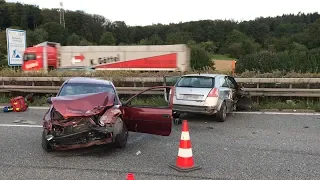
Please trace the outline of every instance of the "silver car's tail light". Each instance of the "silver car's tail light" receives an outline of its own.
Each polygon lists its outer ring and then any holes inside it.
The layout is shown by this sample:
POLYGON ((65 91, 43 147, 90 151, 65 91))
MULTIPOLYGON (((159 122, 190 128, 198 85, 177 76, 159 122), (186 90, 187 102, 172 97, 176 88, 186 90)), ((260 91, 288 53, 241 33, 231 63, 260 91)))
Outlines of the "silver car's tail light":
POLYGON ((209 93, 205 101, 205 106, 216 106, 218 102, 219 96, 219 90, 217 88, 213 88, 209 93))
POLYGON ((213 88, 209 93, 207 97, 218 97, 219 95, 219 90, 217 88, 213 88))

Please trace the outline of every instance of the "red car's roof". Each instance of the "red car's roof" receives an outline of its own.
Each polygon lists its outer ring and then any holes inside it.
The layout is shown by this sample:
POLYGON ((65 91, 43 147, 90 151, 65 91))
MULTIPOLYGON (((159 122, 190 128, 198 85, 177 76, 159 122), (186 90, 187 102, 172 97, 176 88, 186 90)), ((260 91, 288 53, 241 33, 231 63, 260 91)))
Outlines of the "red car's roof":
POLYGON ((107 80, 99 79, 95 78, 83 77, 72 77, 74 78, 70 78, 67 83, 81 83, 94 84, 98 84, 111 85, 111 82, 107 80))

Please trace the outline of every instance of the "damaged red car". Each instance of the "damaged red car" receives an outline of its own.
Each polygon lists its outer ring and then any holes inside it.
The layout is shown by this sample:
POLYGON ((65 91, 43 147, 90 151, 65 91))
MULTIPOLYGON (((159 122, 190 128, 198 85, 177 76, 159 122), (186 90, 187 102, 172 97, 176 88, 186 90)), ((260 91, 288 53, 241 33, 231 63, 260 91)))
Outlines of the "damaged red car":
POLYGON ((129 131, 159 135, 168 137, 171 133, 172 123, 172 102, 170 102, 164 107, 160 107, 137 105, 130 103, 142 94, 152 94, 155 89, 159 93, 162 88, 173 88, 170 86, 163 86, 153 87, 134 95, 125 102, 121 103, 115 87, 112 82, 105 80, 81 77, 76 77, 65 81, 58 92, 56 97, 50 97, 47 101, 51 106, 44 116, 43 121, 42 148, 46 151, 59 150, 63 150, 88 147, 95 145, 107 144, 112 143, 115 147, 122 148, 126 145, 129 131))

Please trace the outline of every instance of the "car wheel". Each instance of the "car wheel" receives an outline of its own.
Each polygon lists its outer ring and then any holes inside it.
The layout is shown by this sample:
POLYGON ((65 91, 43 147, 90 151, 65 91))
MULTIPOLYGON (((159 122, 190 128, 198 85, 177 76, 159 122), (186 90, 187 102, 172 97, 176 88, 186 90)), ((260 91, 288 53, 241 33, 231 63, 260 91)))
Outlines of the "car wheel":
POLYGON ((122 128, 120 132, 116 134, 114 142, 114 146, 117 148, 124 148, 126 146, 128 138, 128 130, 125 124, 119 116, 117 122, 121 122, 122 126, 122 128))
POLYGON ((174 118, 173 120, 174 124, 182 124, 182 120, 179 118, 174 118))
POLYGON ((181 114, 180 112, 173 112, 172 116, 174 117, 172 118, 178 118, 182 115, 181 114))
POLYGON ((223 104, 221 106, 220 111, 217 112, 217 118, 219 122, 224 122, 226 120, 227 114, 227 107, 225 102, 223 102, 223 104))
POLYGON ((46 130, 43 130, 42 137, 42 147, 46 152, 50 152, 53 151, 52 147, 51 146, 48 141, 47 142, 46 135, 47 135, 46 130))

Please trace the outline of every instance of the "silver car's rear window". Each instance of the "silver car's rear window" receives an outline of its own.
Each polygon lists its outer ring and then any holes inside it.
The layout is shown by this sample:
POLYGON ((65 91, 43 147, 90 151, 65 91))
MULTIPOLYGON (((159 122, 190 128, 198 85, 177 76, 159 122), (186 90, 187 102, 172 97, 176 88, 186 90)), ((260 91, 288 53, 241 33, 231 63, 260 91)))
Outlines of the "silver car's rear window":
POLYGON ((203 76, 185 76, 181 78, 180 78, 178 82, 176 83, 176 87, 184 87, 201 88, 213 88, 215 83, 215 78, 203 76))

